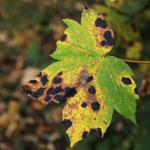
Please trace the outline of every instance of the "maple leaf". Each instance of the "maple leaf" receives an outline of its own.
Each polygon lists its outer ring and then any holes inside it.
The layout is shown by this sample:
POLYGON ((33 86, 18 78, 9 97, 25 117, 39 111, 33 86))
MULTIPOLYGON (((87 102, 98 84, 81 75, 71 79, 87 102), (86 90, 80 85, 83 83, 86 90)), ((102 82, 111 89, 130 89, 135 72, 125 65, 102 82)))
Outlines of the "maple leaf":
POLYGON ((136 107, 136 99, 138 99, 138 91, 134 80, 132 79, 133 73, 127 64, 122 60, 115 57, 106 55, 111 50, 114 43, 114 34, 102 15, 98 15, 94 10, 89 9, 87 10, 83 10, 83 12, 80 24, 73 20, 69 19, 65 19, 63 20, 68 27, 65 31, 65 33, 61 39, 57 43, 57 49, 51 56, 55 59, 59 60, 49 66, 40 73, 35 80, 31 80, 23 87, 28 95, 45 104, 52 103, 65 103, 63 111, 63 121, 67 128, 67 132, 71 142, 71 147, 80 140, 87 137, 88 133, 95 128, 103 136, 111 122, 113 111, 115 110, 136 124, 136 119, 135 115, 136 107))

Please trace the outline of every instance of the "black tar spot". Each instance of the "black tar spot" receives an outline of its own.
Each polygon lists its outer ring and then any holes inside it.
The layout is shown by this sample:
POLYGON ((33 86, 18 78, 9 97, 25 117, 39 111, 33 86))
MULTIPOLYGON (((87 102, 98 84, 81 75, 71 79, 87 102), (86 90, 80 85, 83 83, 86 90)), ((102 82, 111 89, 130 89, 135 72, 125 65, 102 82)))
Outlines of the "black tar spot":
POLYGON ((104 37, 106 40, 108 46, 112 46, 114 43, 114 38, 112 36, 110 31, 106 31, 103 36, 104 36, 104 37))
POLYGON ((61 95, 57 95, 53 98, 55 99, 59 102, 63 103, 65 100, 65 96, 61 95))
POLYGON ((128 77, 122 77, 122 82, 127 85, 128 85, 132 84, 132 82, 130 78, 128 77))
POLYGON ((107 26, 107 24, 105 20, 102 20, 102 18, 97 18, 95 22, 95 26, 97 27, 106 28, 107 26))
POLYGON ((91 103, 91 106, 94 111, 98 111, 100 109, 100 105, 99 102, 95 101, 96 102, 91 103))
POLYGON ((67 129, 68 128, 72 126, 72 121, 69 119, 65 119, 63 122, 67 129))
POLYGON ((48 81, 47 75, 43 75, 41 78, 41 81, 44 86, 48 81))
POLYGON ((45 88, 40 88, 35 92, 33 92, 32 96, 35 98, 37 98, 43 95, 45 88))
POLYGON ((89 82, 93 80, 93 76, 89 76, 86 81, 89 82))
POLYGON ((66 87, 64 91, 66 96, 69 97, 73 97, 77 92, 75 88, 66 87))
POLYGON ((102 46, 106 46, 107 44, 108 43, 104 40, 100 42, 101 47, 102 46))
POLYGON ((61 38, 62 43, 64 41, 66 41, 67 37, 67 35, 65 33, 61 38))
POLYGON ((34 84, 37 83, 37 80, 32 80, 28 82, 30 83, 34 84))
POLYGON ((90 86, 88 90, 90 92, 88 93, 95 94, 96 92, 96 90, 94 86, 90 86))
POLYGON ((85 139, 87 137, 88 133, 87 131, 84 131, 82 135, 82 138, 85 139))
POLYGON ((87 104, 87 103, 84 102, 80 105, 84 108, 86 108, 87 104))
POLYGON ((61 83, 62 81, 63 80, 59 77, 56 77, 53 79, 53 83, 61 83))
POLYGON ((54 95, 52 94, 58 94, 56 93, 62 92, 62 91, 61 87, 58 87, 54 88, 52 87, 48 89, 47 92, 48 96, 50 94, 54 95))
POLYGON ((134 90, 135 94, 139 95, 137 94, 139 94, 139 90, 137 86, 134 90))

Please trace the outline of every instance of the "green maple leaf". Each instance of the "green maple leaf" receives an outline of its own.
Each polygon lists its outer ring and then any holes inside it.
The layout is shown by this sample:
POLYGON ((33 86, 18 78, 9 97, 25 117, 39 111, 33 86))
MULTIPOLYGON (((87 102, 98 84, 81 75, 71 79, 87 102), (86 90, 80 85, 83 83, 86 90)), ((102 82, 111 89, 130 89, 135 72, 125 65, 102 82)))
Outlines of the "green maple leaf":
POLYGON ((71 142, 71 147, 77 142, 87 136, 91 129, 95 129, 103 135, 111 122, 113 111, 115 110, 136 124, 135 112, 136 110, 136 99, 138 99, 137 88, 133 78, 132 80, 133 73, 127 64, 122 60, 115 57, 106 55, 111 50, 114 43, 114 36, 113 32, 104 19, 102 15, 98 15, 95 11, 87 9, 89 10, 83 10, 83 12, 80 24, 73 20, 69 19, 65 19, 63 20, 68 27, 65 31, 64 36, 57 43, 57 49, 51 56, 59 61, 56 62, 49 66, 41 72, 35 80, 32 80, 23 87, 27 93, 35 99, 46 104, 50 102, 59 103, 65 102, 63 113, 63 120, 67 127, 68 127, 67 132, 71 142))

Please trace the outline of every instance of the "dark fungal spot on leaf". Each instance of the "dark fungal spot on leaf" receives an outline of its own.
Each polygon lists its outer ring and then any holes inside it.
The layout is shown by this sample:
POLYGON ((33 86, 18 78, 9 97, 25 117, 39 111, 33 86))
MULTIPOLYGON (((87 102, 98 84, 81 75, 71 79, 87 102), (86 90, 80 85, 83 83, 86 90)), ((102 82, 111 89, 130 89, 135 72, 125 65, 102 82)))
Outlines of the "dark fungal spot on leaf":
POLYGON ((106 40, 110 38, 111 36, 111 32, 109 31, 105 31, 104 35, 103 35, 106 40))
POLYGON ((47 95, 44 100, 45 102, 49 102, 51 99, 52 98, 48 95, 47 95))
POLYGON ((48 89, 47 92, 48 95, 51 94, 53 95, 58 93, 61 92, 62 92, 62 88, 60 87, 54 87, 56 88, 52 87, 48 89))
POLYGON ((62 95, 57 95, 53 98, 59 102, 63 103, 65 101, 65 97, 62 95))
POLYGON ((64 90, 66 97, 73 97, 77 92, 75 88, 73 87, 74 88, 66 87, 64 90))
POLYGON ((95 94, 96 92, 96 90, 94 86, 90 86, 88 90, 90 92, 88 93, 95 94))
POLYGON ((41 78, 41 81, 44 86, 48 81, 47 75, 43 75, 41 78))
POLYGON ((87 104, 88 103, 83 102, 81 105, 81 107, 86 108, 87 104))
POLYGON ((69 119, 64 119, 63 124, 64 122, 65 127, 68 128, 72 126, 72 121, 69 119))
POLYGON ((99 102, 95 101, 96 102, 92 102, 91 105, 91 106, 94 111, 98 111, 100 109, 100 105, 99 102))
POLYGON ((101 47, 102 46, 106 46, 107 44, 108 43, 104 40, 100 42, 101 47))
POLYGON ((127 85, 128 85, 132 84, 132 82, 130 78, 128 77, 122 77, 122 82, 127 85))
POLYGON ((67 35, 65 33, 61 38, 62 43, 64 41, 66 41, 67 37, 67 35))
POLYGON ((139 94, 139 90, 137 86, 134 90, 135 94, 139 95, 137 94, 139 94))
POLYGON ((53 83, 57 83, 55 84, 60 83, 62 82, 62 79, 61 78, 56 76, 55 78, 54 76, 53 83))
POLYGON ((93 80, 93 76, 89 76, 86 81, 89 82, 91 82, 93 80))
POLYGON ((112 35, 110 31, 105 31, 104 35, 103 36, 105 39, 108 46, 112 46, 114 43, 114 37, 113 39, 112 35))
POLYGON ((36 84, 37 82, 37 80, 30 80, 29 83, 36 84))
POLYGON ((84 139, 87 138, 88 132, 86 131, 84 131, 82 135, 83 140, 84 139))
POLYGON ((110 46, 114 45, 114 39, 112 37, 108 40, 107 41, 107 45, 110 46))
POLYGON ((50 94, 54 94, 52 93, 56 94, 53 92, 53 87, 52 87, 48 89, 47 92, 48 96, 50 94))
POLYGON ((97 18, 95 22, 95 26, 97 27, 106 28, 107 26, 107 25, 106 21, 101 18, 97 18))
POLYGON ((37 98, 43 95, 45 88, 39 88, 38 90, 32 93, 32 96, 35 98, 37 98))

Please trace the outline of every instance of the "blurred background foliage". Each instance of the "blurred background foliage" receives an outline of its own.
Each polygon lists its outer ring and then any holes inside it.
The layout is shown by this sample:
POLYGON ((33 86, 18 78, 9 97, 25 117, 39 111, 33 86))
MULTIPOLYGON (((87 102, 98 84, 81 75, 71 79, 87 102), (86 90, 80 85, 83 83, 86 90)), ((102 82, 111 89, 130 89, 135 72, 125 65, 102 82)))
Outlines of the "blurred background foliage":
MULTIPOLYGON (((65 129, 61 121, 62 108, 55 105, 51 106, 43 107, 38 103, 33 101, 24 94, 21 88, 22 84, 36 76, 41 69, 53 62, 53 61, 49 56, 55 49, 57 40, 62 36, 66 26, 62 23, 62 18, 71 18, 80 21, 80 17, 85 3, 91 8, 105 15, 107 20, 114 30, 116 38, 116 42, 111 54, 120 58, 124 58, 136 60, 150 60, 150 31, 149 27, 150 23, 150 9, 149 0, 86 0, 82 1, 76 0, 66 0, 62 1, 58 0, 0 0, 0 150, 70 150, 69 145, 69 141, 65 133, 65 129)), ((103 139, 97 139, 97 133, 90 133, 87 139, 76 144, 73 150, 149 150, 150 148, 150 92, 150 65, 146 64, 129 64, 135 73, 135 79, 139 87, 140 100, 138 103, 137 116, 138 126, 134 126, 131 122, 127 120, 115 112, 111 125, 103 139)))

